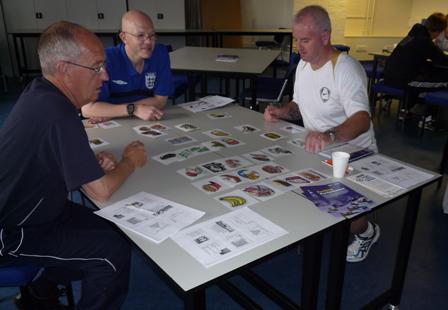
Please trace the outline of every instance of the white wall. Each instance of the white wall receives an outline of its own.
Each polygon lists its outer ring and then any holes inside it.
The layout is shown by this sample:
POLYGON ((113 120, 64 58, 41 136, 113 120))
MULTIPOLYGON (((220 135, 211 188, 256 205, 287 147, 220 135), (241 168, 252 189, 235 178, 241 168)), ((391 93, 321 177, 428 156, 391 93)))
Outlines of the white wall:
POLYGON ((412 3, 412 7, 411 16, 408 24, 409 28, 414 24, 421 21, 423 18, 427 18, 431 14, 435 12, 440 12, 444 14, 448 14, 448 0, 413 0, 412 3))

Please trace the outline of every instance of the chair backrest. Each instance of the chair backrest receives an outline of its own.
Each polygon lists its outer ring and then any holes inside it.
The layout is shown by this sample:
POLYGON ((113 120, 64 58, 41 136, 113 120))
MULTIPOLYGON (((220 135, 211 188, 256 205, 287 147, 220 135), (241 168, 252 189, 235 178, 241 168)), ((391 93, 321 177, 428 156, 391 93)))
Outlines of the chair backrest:
POLYGON ((332 47, 342 52, 346 52, 348 54, 350 50, 350 46, 345 45, 341 44, 333 44, 332 47))

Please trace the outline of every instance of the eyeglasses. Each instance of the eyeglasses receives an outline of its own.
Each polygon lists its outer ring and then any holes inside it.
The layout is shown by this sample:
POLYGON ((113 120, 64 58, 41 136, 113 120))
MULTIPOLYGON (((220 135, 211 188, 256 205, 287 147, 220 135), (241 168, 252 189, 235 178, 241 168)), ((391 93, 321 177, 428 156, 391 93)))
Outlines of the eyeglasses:
POLYGON ((101 64, 96 67, 92 67, 83 65, 69 61, 63 61, 65 62, 72 65, 87 69, 93 71, 97 74, 99 74, 104 71, 105 71, 106 62, 101 63, 101 64))
POLYGON ((140 33, 142 34, 135 34, 123 31, 122 32, 130 35, 136 38, 141 42, 144 42, 145 40, 154 41, 158 38, 157 37, 156 33, 146 34, 140 33))

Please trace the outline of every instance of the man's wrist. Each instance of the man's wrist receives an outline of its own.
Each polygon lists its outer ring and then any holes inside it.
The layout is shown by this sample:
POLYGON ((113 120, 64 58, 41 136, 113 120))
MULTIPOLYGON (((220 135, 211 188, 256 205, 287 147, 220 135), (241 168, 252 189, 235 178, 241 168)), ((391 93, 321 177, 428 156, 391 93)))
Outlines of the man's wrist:
POLYGON ((331 141, 331 143, 332 143, 336 142, 337 138, 336 140, 336 128, 331 128, 324 132, 326 133, 329 137, 331 141))
POLYGON ((128 116, 131 117, 133 117, 135 112, 135 104, 131 103, 129 104, 127 104, 126 108, 128 116))

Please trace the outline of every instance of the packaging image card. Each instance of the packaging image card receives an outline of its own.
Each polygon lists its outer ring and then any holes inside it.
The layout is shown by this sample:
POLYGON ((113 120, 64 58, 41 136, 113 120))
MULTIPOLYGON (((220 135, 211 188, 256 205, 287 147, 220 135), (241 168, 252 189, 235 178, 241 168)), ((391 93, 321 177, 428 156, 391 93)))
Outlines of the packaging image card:
POLYGON ((228 185, 230 186, 228 187, 233 187, 240 184, 247 182, 247 179, 244 179, 235 172, 231 172, 231 171, 219 175, 217 176, 220 180, 228 185))
POLYGON ((197 140, 189 136, 185 135, 183 136, 175 137, 167 139, 165 141, 173 145, 182 145, 194 142, 198 141, 197 140))
POLYGON ((160 131, 164 131, 169 129, 171 128, 163 124, 159 123, 157 123, 149 125, 149 128, 155 130, 160 131))
POLYGON ((133 126, 133 130, 137 132, 139 134, 148 137, 155 138, 160 137, 166 135, 164 132, 153 129, 146 125, 142 125, 134 127, 133 126))
POLYGON ((304 149, 305 147, 305 143, 302 139, 298 138, 297 138, 290 140, 287 142, 301 149, 304 149))
POLYGON ((283 147, 276 145, 274 146, 272 146, 259 150, 269 155, 276 157, 280 157, 293 154, 293 152, 283 147))
POLYGON ((242 168, 244 169, 240 169, 236 172, 238 176, 242 177, 243 180, 246 180, 250 182, 254 182, 259 181, 262 177, 262 176, 259 171, 255 170, 251 168, 242 168))
POLYGON ((106 141, 101 138, 97 137, 95 138, 89 139, 89 144, 92 149, 95 149, 109 144, 110 143, 106 141))
POLYGON ((193 167, 188 167, 177 170, 177 173, 191 180, 195 180, 206 176, 211 176, 210 172, 208 171, 204 168, 200 166, 191 166, 193 167))
POLYGON ((194 156, 196 156, 204 154, 211 152, 212 152, 212 150, 206 146, 202 145, 197 145, 189 147, 189 151, 191 151, 192 152, 194 156))
POLYGON ((267 185, 276 190, 281 192, 285 192, 290 191, 297 188, 297 187, 290 183, 284 180, 285 179, 281 176, 277 176, 265 181, 267 185))
POLYGON ((230 157, 222 159, 223 164, 227 167, 228 170, 232 170, 248 166, 252 165, 252 163, 246 159, 243 158, 239 156, 232 156, 234 157, 230 157))
POLYGON ((224 137, 219 139, 219 141, 223 142, 227 147, 234 147, 244 145, 245 143, 239 140, 233 138, 227 137, 224 137))
POLYGON ((231 192, 217 196, 215 199, 225 206, 231 209, 235 209, 249 206, 258 203, 258 201, 246 193, 240 190, 236 190, 231 192))
POLYGON ((212 177, 214 178, 210 178, 194 182, 191 184, 203 192, 207 194, 215 194, 226 190, 232 188, 226 184, 216 177, 212 177))
POLYGON ((83 120, 82 122, 85 129, 98 128, 99 128, 98 124, 92 123, 87 119, 83 120))
POLYGON ((223 130, 219 129, 212 129, 214 130, 209 130, 202 133, 212 138, 217 138, 230 136, 230 133, 227 132, 223 130))
POLYGON ((326 175, 313 169, 305 169, 295 172, 300 176, 301 176, 305 178, 311 182, 317 182, 329 178, 326 175))
POLYGON ((218 151, 222 149, 227 147, 227 144, 224 143, 220 141, 216 140, 212 140, 212 141, 203 142, 202 145, 208 148, 213 151, 218 151))
POLYGON ((107 129, 118 127, 119 127, 122 125, 117 122, 113 120, 108 120, 110 121, 101 122, 103 123, 98 123, 98 126, 102 128, 107 129))
POLYGON ((274 188, 269 186, 268 184, 264 182, 259 182, 261 183, 253 184, 249 185, 243 188, 242 191, 261 201, 266 201, 282 194, 283 192, 275 190, 274 188))
POLYGON ((270 163, 260 164, 252 168, 262 172, 266 177, 270 178, 277 175, 283 174, 289 172, 289 171, 286 167, 281 166, 274 162, 268 162, 270 163))
POLYGON ((283 136, 278 133, 274 132, 267 132, 260 135, 260 136, 271 141, 275 141, 279 140, 283 138, 283 136))
POLYGON ((306 131, 304 127, 299 126, 295 125, 288 125, 280 129, 291 134, 300 133, 302 133, 306 131))
POLYGON ((152 159, 153 159, 163 164, 168 165, 175 162, 179 161, 180 159, 177 153, 175 152, 166 152, 168 153, 163 153, 152 157, 152 159))
POLYGON ((202 164, 201 166, 210 172, 214 174, 222 173, 223 172, 227 171, 226 165, 220 160, 216 160, 214 161, 202 164))
POLYGON ((231 115, 229 113, 225 112, 210 112, 212 113, 208 113, 207 116, 212 119, 220 119, 231 118, 231 115))
POLYGON ((244 125, 235 126, 234 128, 243 133, 247 134, 257 132, 261 130, 253 126, 248 124, 244 124, 244 125))
POLYGON ((266 154, 267 153, 259 152, 250 152, 252 153, 248 153, 241 155, 244 157, 255 163, 261 163, 266 162, 273 161, 273 158, 266 154))
POLYGON ((195 131, 200 129, 201 128, 197 126, 189 123, 183 123, 175 126, 177 128, 185 132, 190 132, 195 131))
POLYGON ((310 181, 302 176, 301 176, 296 173, 292 172, 284 175, 277 176, 276 179, 282 180, 292 185, 296 188, 300 185, 306 184, 310 183, 310 181))

